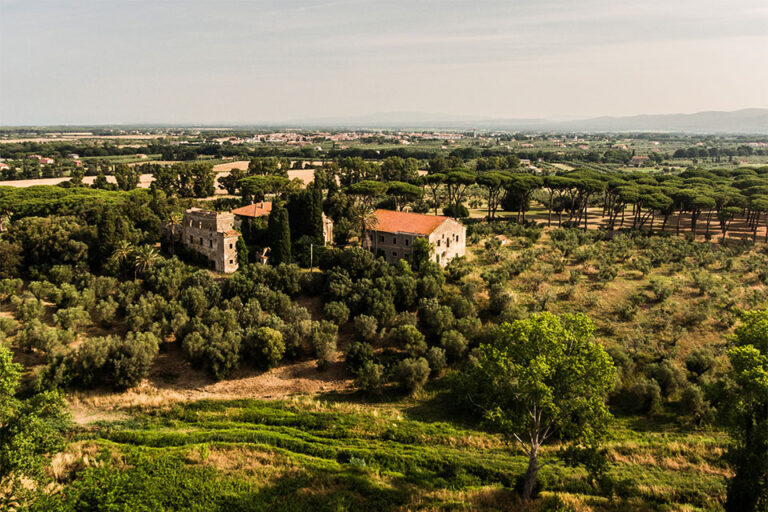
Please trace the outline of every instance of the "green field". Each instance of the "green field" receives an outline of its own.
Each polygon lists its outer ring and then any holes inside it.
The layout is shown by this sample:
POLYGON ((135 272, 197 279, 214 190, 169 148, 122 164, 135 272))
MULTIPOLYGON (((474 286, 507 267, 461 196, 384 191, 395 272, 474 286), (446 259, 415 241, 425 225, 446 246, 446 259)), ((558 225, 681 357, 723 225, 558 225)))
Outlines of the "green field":
MULTIPOLYGON (((53 461, 64 487, 52 499, 38 502, 37 509, 85 510, 84 505, 100 510, 439 510, 508 510, 511 505, 523 507, 511 489, 527 460, 497 436, 471 427, 472 418, 457 418, 451 410, 449 393, 437 381, 417 399, 398 400, 393 397, 340 397, 298 398, 287 401, 200 401, 151 410, 132 410, 126 420, 99 423, 82 429, 67 450, 72 456, 72 467, 53 461)), ((609 510, 646 509, 684 510, 717 509, 723 498, 726 471, 721 456, 726 439, 720 433, 683 431, 661 419, 653 423, 635 416, 616 419, 606 445, 611 463, 610 475, 618 482, 611 498, 602 496, 585 481, 585 472, 554 464, 543 469, 544 497, 529 509, 542 510, 560 503, 577 510, 587 507, 609 510)), ((551 455, 557 446, 551 446, 546 453, 551 455)))

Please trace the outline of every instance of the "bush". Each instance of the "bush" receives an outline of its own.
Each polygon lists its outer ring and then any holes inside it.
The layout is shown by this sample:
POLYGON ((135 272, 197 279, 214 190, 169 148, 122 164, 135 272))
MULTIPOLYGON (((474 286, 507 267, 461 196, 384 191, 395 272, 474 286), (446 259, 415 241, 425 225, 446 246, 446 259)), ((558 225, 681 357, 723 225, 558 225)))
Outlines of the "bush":
POLYGON ((685 363, 687 369, 693 377, 696 380, 700 379, 702 375, 714 367, 716 363, 716 358, 709 349, 701 348, 693 350, 686 358, 685 363))
POLYGON ((7 336, 11 335, 16 328, 18 324, 15 320, 9 317, 0 317, 0 333, 7 336))
POLYGON ((312 345, 319 369, 324 370, 333 361, 337 346, 337 333, 338 327, 331 322, 325 320, 317 322, 313 322, 311 328, 311 337, 312 345))
POLYGON ((324 309, 324 314, 327 319, 339 326, 344 324, 348 321, 350 313, 349 308, 344 303, 337 301, 333 301, 325 304, 324 309))
POLYGON ((93 322, 98 324, 105 328, 110 328, 116 317, 119 304, 111 297, 101 300, 95 305, 91 311, 91 318, 93 322))
POLYGON ((432 375, 435 376, 440 375, 444 371, 447 366, 446 355, 446 351, 439 347, 431 347, 427 352, 425 357, 428 362, 432 375))
POLYGON ((705 399, 703 391, 697 385, 688 385, 683 391, 681 395, 680 404, 681 412, 691 417, 694 423, 698 424, 712 420, 712 408, 705 399))
POLYGON ((654 414, 660 411, 662 402, 661 397, 661 390, 659 384, 654 380, 645 380, 643 379, 619 391, 617 400, 622 408, 629 412, 648 414, 654 414))
POLYGON ((148 374, 152 364, 159 351, 160 340, 151 333, 139 333, 129 332, 124 340, 114 337, 110 345, 107 360, 107 371, 110 376, 109 381, 112 386, 117 389, 125 389, 135 386, 148 374))
POLYGON ((358 372, 355 381, 355 385, 360 389, 368 391, 379 390, 383 383, 384 368, 383 366, 372 361, 366 361, 358 372))
POLYGON ((182 343, 182 348, 189 359, 196 367, 204 369, 213 377, 218 380, 225 378, 238 366, 241 346, 241 338, 239 332, 229 331, 225 332, 218 325, 204 333, 195 331, 186 335, 182 343))
POLYGON ((55 323, 63 329, 76 330, 83 325, 87 324, 92 319, 85 309, 79 306, 77 306, 58 310, 53 316, 55 323))
POLYGON ((664 302, 666 300, 674 294, 676 287, 670 280, 658 277, 653 277, 649 283, 649 288, 652 292, 654 301, 658 303, 664 302))
POLYGON ((44 310, 44 305, 39 299, 29 296, 26 297, 12 296, 11 301, 16 312, 18 319, 23 323, 31 322, 32 320, 39 319, 44 310))
POLYGON ((62 359, 51 364, 48 369, 49 381, 60 384, 68 383, 88 388, 104 385, 120 390, 135 386, 146 377, 153 362, 159 351, 160 340, 151 333, 139 333, 129 332, 124 339, 114 336, 88 338, 76 351, 70 353, 62 359), (51 380, 51 375, 57 375, 51 380))
POLYGON ((374 317, 367 315, 358 315, 354 320, 354 328, 356 335, 364 341, 371 343, 376 338, 378 329, 378 322, 374 317))
POLYGON ((348 348, 345 355, 345 369, 356 376, 366 363, 373 361, 374 357, 373 349, 370 344, 363 342, 353 342, 348 348))
POLYGON ((401 360, 397 367, 397 378, 401 388, 411 394, 413 394, 422 388, 427 381, 430 371, 429 363, 424 357, 417 358, 409 358, 401 360))
POLYGON ((74 339, 74 335, 70 332, 42 324, 39 320, 34 320, 26 324, 17 336, 16 341, 19 347, 25 350, 37 349, 45 353, 49 357, 65 351, 65 346, 74 339))
POLYGON ((414 325, 402 325, 392 330, 391 339, 396 346, 405 350, 412 356, 421 355, 425 353, 428 347, 424 336, 414 325))
POLYGON ((254 362, 256 366, 263 369, 267 369, 275 367, 282 359, 285 353, 285 346, 282 333, 275 329, 268 327, 260 327, 246 330, 243 339, 243 349, 247 358, 254 362))
POLYGON ((679 389, 685 382, 685 376, 682 370, 667 360, 650 366, 648 373, 658 384, 661 390, 662 396, 669 398, 676 394, 679 389))
POLYGON ((455 330, 451 330, 443 333, 441 340, 441 344, 450 360, 457 361, 461 359, 467 351, 468 343, 465 337, 459 332, 455 330))

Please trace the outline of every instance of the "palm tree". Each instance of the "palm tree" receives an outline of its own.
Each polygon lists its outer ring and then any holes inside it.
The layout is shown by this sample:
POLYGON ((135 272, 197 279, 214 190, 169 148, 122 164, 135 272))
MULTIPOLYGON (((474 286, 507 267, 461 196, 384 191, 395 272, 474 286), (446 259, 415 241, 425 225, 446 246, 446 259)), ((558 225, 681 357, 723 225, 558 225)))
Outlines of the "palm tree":
POLYGON ((367 231, 375 229, 378 223, 374 208, 365 204, 360 204, 353 209, 352 218, 353 225, 359 230, 360 234, 359 242, 362 247, 367 231))
POLYGON ((117 262, 121 264, 127 261, 134 252, 134 247, 129 241, 125 240, 120 240, 117 244, 116 248, 114 249, 111 257, 117 262))
POLYGON ((183 218, 183 214, 176 212, 170 212, 166 218, 166 226, 168 227, 170 235, 170 251, 172 255, 175 253, 175 245, 177 241, 177 233, 180 229, 182 224, 183 218))
POLYGON ((134 251, 133 255, 134 271, 134 279, 137 272, 146 273, 160 258, 160 254, 155 248, 149 245, 143 245, 134 251))

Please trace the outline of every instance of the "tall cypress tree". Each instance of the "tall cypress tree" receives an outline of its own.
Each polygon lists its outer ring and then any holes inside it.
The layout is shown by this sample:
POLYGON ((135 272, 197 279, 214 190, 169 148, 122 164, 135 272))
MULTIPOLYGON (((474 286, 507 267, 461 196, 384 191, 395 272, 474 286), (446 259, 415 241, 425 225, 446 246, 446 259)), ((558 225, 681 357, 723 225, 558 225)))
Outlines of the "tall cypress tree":
POLYGON ((281 263, 290 263, 292 259, 291 254, 291 239, 289 218, 287 210, 282 203, 275 203, 268 219, 268 231, 271 250, 269 260, 272 265, 277 265, 281 263))
POLYGON ((323 192, 321 186, 313 184, 309 189, 310 209, 310 235, 315 241, 315 243, 322 244, 323 242, 323 192))

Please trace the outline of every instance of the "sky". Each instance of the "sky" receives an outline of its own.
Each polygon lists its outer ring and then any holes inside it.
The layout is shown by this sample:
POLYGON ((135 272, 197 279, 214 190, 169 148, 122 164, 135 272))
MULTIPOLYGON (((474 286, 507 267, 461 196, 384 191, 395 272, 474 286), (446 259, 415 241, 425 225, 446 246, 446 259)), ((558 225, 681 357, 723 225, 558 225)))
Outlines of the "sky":
POLYGON ((176 124, 259 124, 323 118, 347 118, 385 112, 421 112, 473 117, 571 119, 599 116, 672 113, 768 107, 768 2, 764 0, 590 0, 358 1, 99 0, 0 0, 0 125, 169 123, 176 124))

